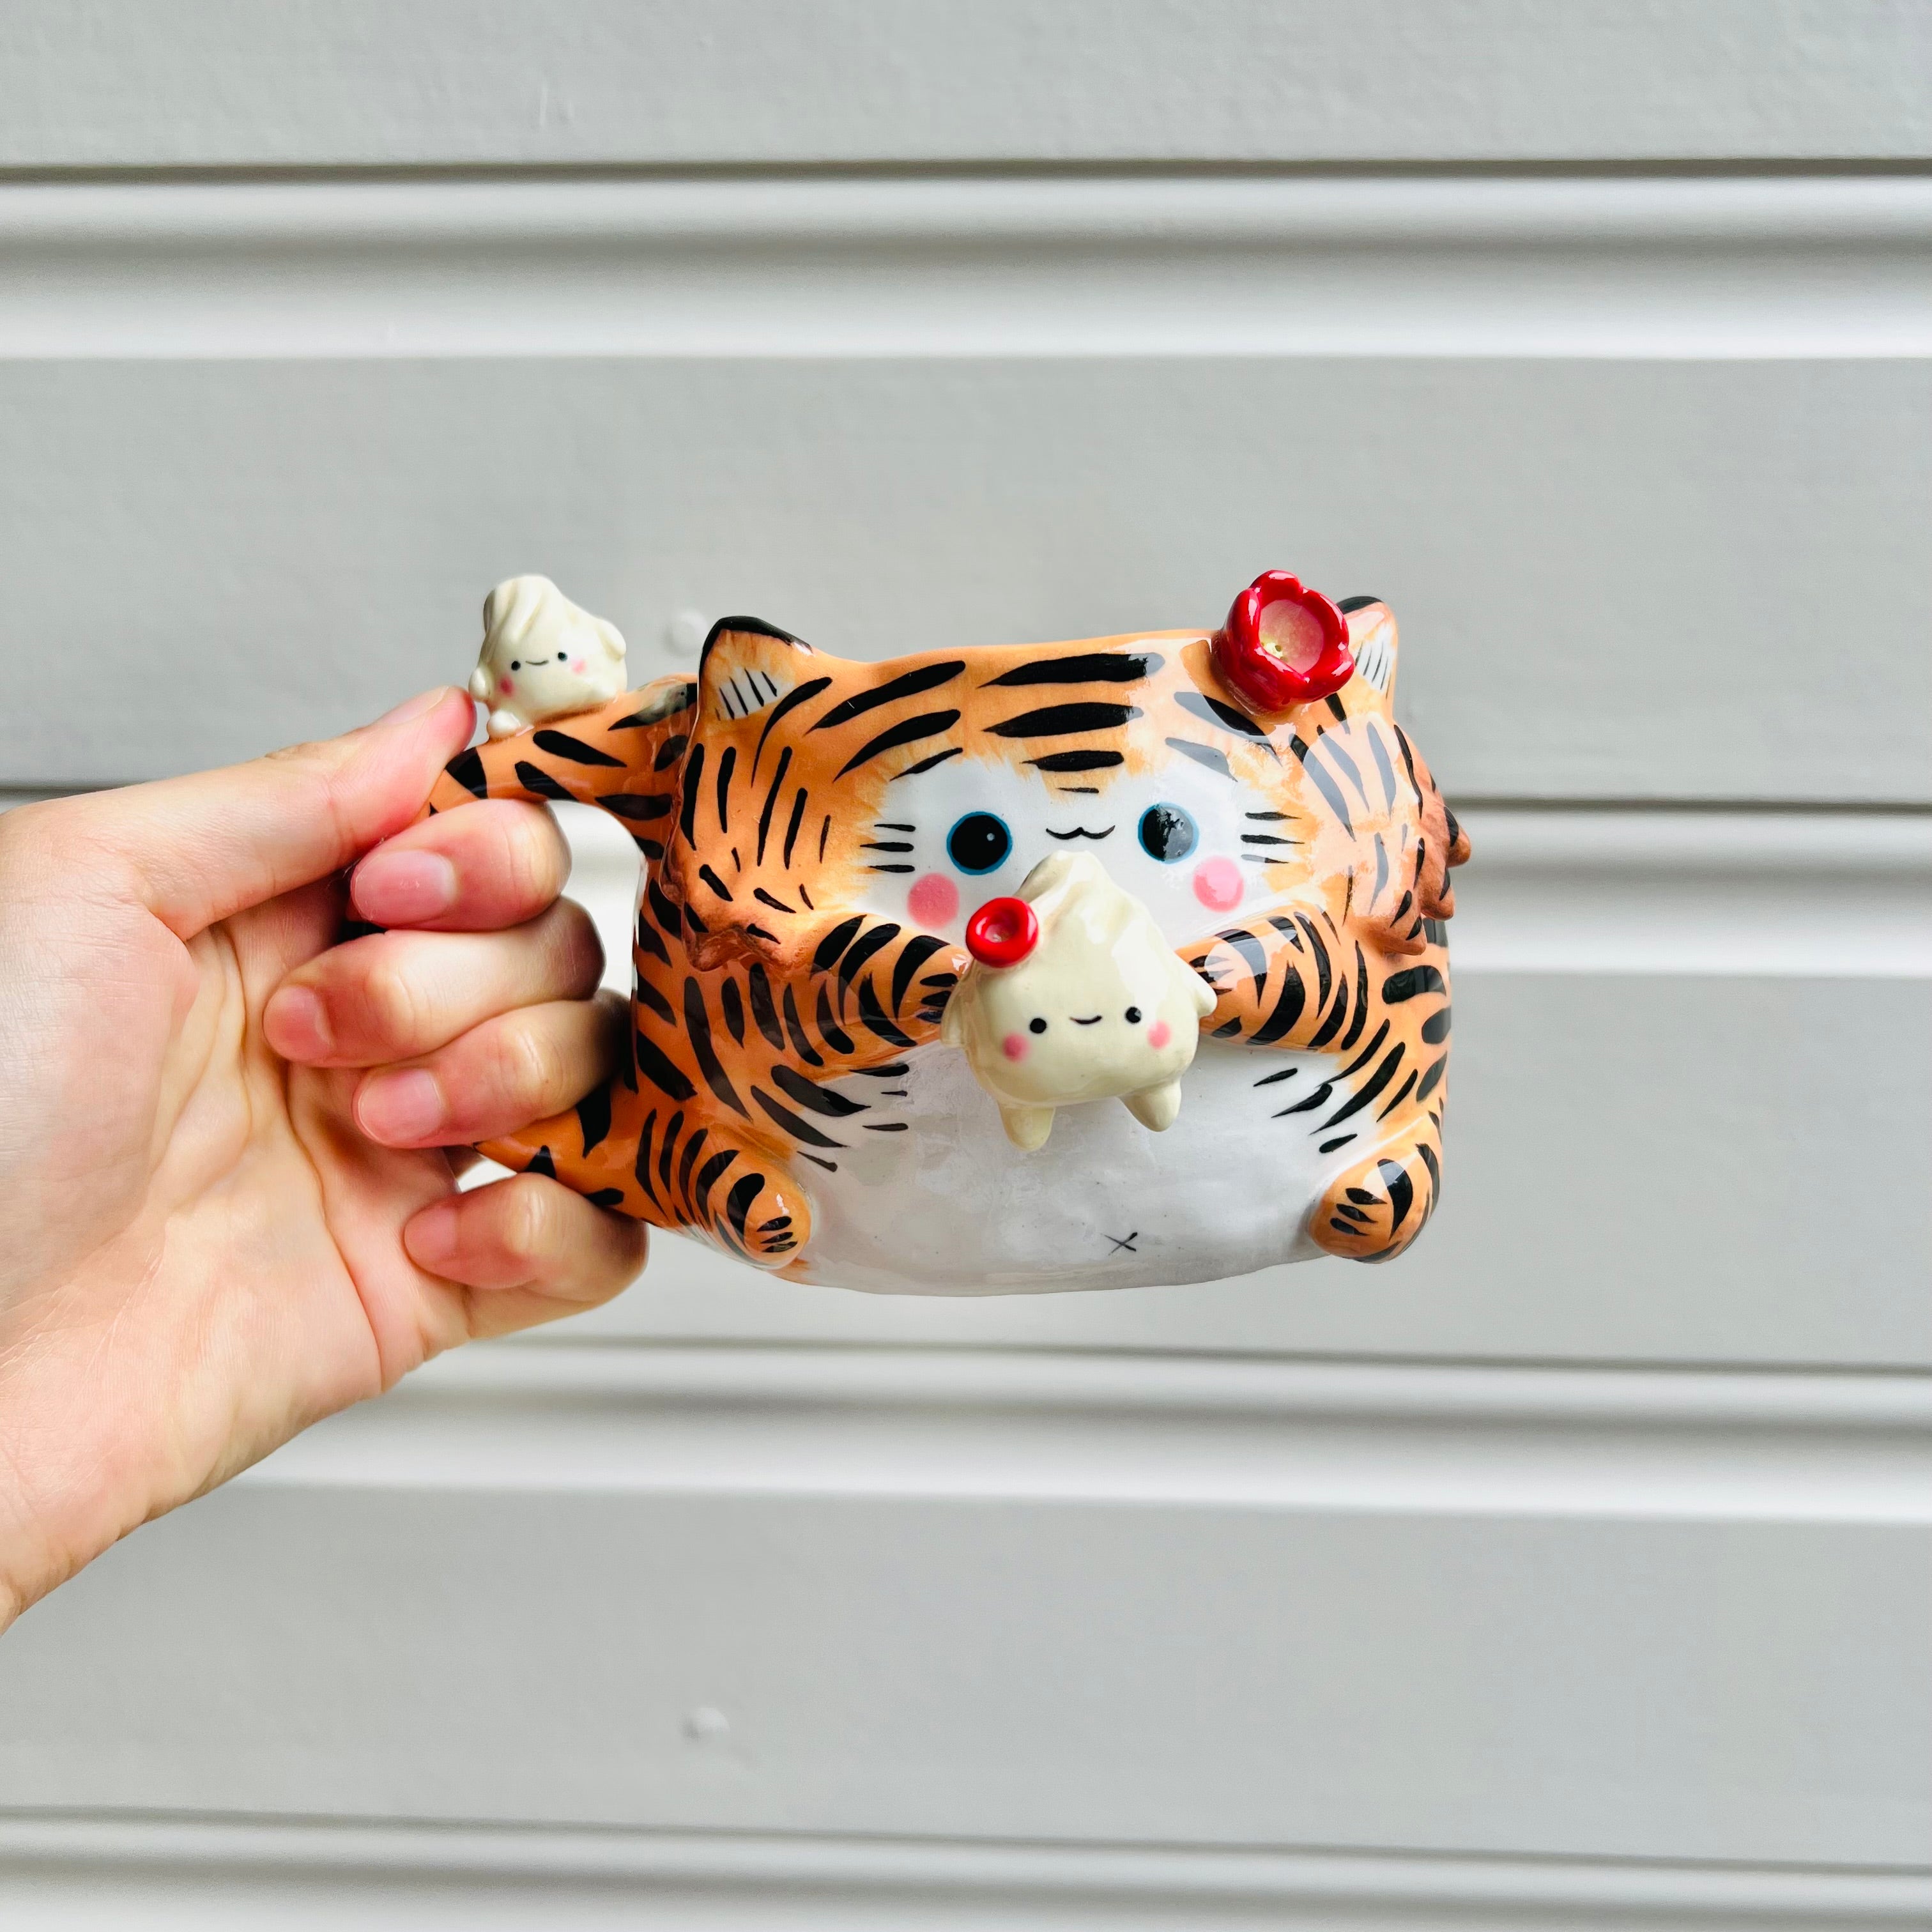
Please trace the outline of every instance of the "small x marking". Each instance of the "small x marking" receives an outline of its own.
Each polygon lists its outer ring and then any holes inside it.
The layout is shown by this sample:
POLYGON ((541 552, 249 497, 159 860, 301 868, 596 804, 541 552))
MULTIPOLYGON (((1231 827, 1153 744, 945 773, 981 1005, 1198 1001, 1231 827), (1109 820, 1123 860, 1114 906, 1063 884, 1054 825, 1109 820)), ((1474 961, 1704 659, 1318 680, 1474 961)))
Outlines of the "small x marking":
POLYGON ((1138 1253, 1135 1244, 1139 1236, 1139 1231, 1134 1231, 1125 1238, 1106 1237, 1112 1243, 1114 1252, 1124 1250, 1138 1253))

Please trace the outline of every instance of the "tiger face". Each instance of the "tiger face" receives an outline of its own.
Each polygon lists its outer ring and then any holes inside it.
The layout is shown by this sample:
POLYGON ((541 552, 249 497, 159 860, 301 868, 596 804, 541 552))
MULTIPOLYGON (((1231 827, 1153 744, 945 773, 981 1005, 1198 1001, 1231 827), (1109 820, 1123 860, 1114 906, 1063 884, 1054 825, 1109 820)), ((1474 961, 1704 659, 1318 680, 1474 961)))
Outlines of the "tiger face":
MULTIPOLYGON (((623 1212, 705 1234, 744 1259, 805 1276, 904 1292, 993 1292, 1201 1280, 1321 1252, 1384 1260, 1407 1247, 1436 1202, 1448 1030, 1448 872, 1468 846, 1391 711, 1396 638, 1386 607, 1359 598, 1328 610, 1334 634, 1289 645, 1341 667, 1331 690, 1269 713, 1225 677, 1226 632, 1150 631, 1067 644, 924 652, 875 664, 838 661, 757 620, 724 620, 707 642, 695 682, 671 680, 568 724, 466 754, 451 770, 464 791, 582 798, 620 818, 640 851, 632 1066, 575 1113, 487 1150, 515 1166, 540 1166, 623 1212), (986 901, 1012 895, 1042 860, 1078 854, 1142 904, 1210 1008, 1168 1132, 1117 1106, 1068 1106, 1045 1144, 1016 1146, 941 1026, 963 970, 966 923, 986 901)), ((1300 674, 1286 656, 1262 668, 1290 686, 1300 674)))

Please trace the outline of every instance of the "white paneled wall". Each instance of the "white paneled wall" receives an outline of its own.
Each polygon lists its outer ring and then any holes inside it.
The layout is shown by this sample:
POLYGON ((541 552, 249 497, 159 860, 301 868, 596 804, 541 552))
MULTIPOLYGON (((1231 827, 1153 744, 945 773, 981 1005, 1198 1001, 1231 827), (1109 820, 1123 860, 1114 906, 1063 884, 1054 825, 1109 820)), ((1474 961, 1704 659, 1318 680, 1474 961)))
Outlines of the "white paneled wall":
MULTIPOLYGON (((1445 1206, 1418 1252, 1389 1270, 1324 1262, 1204 1288, 953 1302, 782 1286, 666 1238, 644 1282, 596 1316, 446 1360, 112 1552, 0 1644, 0 1912, 10 1926, 1700 1926, 1878 1927, 1932 1918, 1932 8, 1920 0, 988 4, 241 4, 23 2, 0 14, 0 653, 35 653, 48 701, 7 722, 0 797, 142 777, 342 727, 468 664, 483 590, 535 567, 623 626, 640 676, 679 665, 678 614, 751 609, 850 655, 1208 621, 1264 565, 1390 599, 1404 623, 1403 706, 1476 842, 1454 928, 1458 1037, 1445 1206)), ((627 845, 582 822, 577 885, 622 952, 627 845)))

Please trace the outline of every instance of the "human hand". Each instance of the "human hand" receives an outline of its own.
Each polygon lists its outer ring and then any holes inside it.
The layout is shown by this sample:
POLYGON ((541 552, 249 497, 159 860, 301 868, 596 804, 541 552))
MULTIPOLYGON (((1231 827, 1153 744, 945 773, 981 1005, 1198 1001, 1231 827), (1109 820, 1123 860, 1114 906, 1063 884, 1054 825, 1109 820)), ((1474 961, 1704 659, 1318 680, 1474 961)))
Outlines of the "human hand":
POLYGON ((588 916, 558 896, 568 864, 560 834, 544 808, 491 801, 414 823, 441 766, 468 741, 470 702, 446 688, 357 732, 223 771, 14 809, 0 824, 0 1627, 130 1528, 221 1482, 322 1416, 380 1390, 458 1341, 516 1330, 610 1298, 642 1266, 644 1231, 542 1178, 523 1175, 458 1194, 463 1143, 514 1129, 569 1106, 609 1072, 624 1039, 622 1001, 596 994, 602 954, 588 916), (384 933, 335 944, 347 907, 384 933))

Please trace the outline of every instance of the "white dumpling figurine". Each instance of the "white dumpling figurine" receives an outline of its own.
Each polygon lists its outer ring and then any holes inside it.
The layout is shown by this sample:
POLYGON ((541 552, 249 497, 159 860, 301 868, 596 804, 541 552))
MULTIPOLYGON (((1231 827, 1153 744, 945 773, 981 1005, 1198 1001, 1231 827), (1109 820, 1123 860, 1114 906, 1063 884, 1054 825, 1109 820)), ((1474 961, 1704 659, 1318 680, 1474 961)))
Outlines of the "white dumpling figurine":
POLYGON ((964 1051, 977 1081, 998 1102, 1008 1138, 1026 1151, 1038 1148, 1048 1137, 1058 1106, 1116 1096, 1150 1130, 1165 1130, 1179 1112, 1181 1077, 1194 1059, 1201 1022, 1215 1006, 1215 993, 1172 949, 1144 904, 1118 886, 1092 855, 1060 854, 1042 860, 1022 882, 1018 896, 988 901, 969 921, 966 941, 975 962, 963 974, 946 1010, 941 1040, 964 1051))
POLYGON ((472 698, 488 708, 488 734, 493 740, 505 738, 527 728, 594 709, 617 697, 628 686, 625 641, 614 626, 577 607, 546 577, 526 574, 500 583, 484 602, 484 640, 469 688, 472 698))

